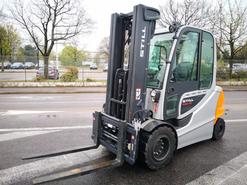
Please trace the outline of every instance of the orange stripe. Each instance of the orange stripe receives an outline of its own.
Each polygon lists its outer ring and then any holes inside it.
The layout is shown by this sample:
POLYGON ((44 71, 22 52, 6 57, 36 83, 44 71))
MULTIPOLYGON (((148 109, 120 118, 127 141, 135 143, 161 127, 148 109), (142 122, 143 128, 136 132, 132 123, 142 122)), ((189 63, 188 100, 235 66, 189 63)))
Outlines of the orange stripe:
POLYGON ((224 94, 223 90, 222 90, 219 96, 216 109, 215 115, 215 119, 214 124, 215 124, 219 117, 223 115, 224 113, 224 94))

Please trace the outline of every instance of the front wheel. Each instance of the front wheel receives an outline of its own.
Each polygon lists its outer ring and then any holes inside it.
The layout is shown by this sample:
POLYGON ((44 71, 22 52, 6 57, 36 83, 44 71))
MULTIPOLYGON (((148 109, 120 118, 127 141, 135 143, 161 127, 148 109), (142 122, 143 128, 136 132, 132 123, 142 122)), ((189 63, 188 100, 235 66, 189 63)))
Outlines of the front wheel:
POLYGON ((219 117, 214 126, 213 135, 212 139, 214 140, 218 140, 222 138, 224 134, 225 130, 225 123, 224 119, 220 118, 219 117))
POLYGON ((144 142, 144 146, 143 153, 146 165, 152 170, 156 170, 164 166, 170 162, 173 156, 174 152, 176 148, 176 138, 175 134, 171 128, 167 127, 160 127, 147 136, 146 134, 146 138, 144 142))

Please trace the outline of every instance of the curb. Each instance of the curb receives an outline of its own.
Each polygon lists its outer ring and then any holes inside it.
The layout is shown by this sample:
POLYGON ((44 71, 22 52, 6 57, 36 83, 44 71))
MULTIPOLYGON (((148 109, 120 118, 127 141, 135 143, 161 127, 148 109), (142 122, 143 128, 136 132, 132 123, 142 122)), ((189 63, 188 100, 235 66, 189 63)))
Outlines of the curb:
POLYGON ((239 91, 247 91, 247 89, 222 89, 226 92, 230 92, 239 91))
MULTIPOLYGON (((23 91, 18 91, 18 88, 13 88, 13 90, 0 92, 0 94, 68 94, 91 93, 106 93, 106 89, 88 89, 88 91, 85 87, 85 90, 74 90, 72 89, 71 91, 67 90, 61 91, 56 90, 52 91, 46 90, 47 91, 42 91, 42 88, 38 88, 41 90, 36 90, 34 91, 35 88, 27 88, 27 90, 23 91)), ((247 87, 246 89, 240 89, 242 88, 237 89, 225 88, 223 86, 223 90, 226 92, 243 91, 241 92, 247 91, 247 87)), ((52 87, 49 88, 53 89, 52 87)), ((59 88, 58 86, 57 88, 59 88)))
POLYGON ((34 92, 28 91, 26 92, 0 92, 0 95, 7 94, 77 94, 82 93, 80 94, 87 93, 106 93, 106 91, 81 91, 71 92, 73 91, 69 92, 60 92, 62 91, 55 92, 57 91, 51 92, 44 92, 46 91, 42 92, 34 92))
POLYGON ((0 94, 64 94, 89 93, 105 93, 106 91, 106 87, 85 87, 83 88, 59 87, 37 88, 31 87, 33 88, 2 88, 2 92, 0 87, 0 94))

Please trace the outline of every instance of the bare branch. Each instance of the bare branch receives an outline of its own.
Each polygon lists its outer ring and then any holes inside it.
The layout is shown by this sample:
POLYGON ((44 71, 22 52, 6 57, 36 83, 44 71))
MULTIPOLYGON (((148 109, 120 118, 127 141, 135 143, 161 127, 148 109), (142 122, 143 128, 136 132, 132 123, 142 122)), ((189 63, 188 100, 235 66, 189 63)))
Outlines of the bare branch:
POLYGON ((233 4, 232 1, 229 0, 226 2, 219 1, 217 6, 213 12, 210 17, 210 23, 215 26, 211 30, 215 33, 215 35, 219 44, 220 51, 223 51, 228 50, 230 54, 230 58, 233 59, 236 55, 237 53, 241 51, 244 46, 245 42, 247 38, 247 21, 246 23, 247 15, 247 9, 246 5, 245 8, 242 3, 241 5, 241 0, 235 0, 233 4))
POLYGON ((169 2, 165 5, 160 7, 161 17, 161 21, 160 19, 159 24, 164 27, 165 27, 173 23, 173 22, 177 22, 183 25, 188 25, 201 26, 205 27, 206 24, 207 26, 208 20, 207 15, 210 10, 210 6, 208 4, 207 5, 205 0, 184 0, 183 2, 179 2, 179 3, 174 0, 169 0, 169 2))
POLYGON ((88 32, 91 27, 92 23, 91 19, 87 18, 85 11, 80 5, 79 0, 34 0, 29 2, 25 4, 20 0, 15 0, 14 5, 12 11, 11 9, 12 16, 19 24, 23 26, 28 33, 32 39, 34 43, 42 55, 44 56, 45 66, 46 68, 48 65, 48 59, 51 52, 56 41, 67 40, 74 37, 79 34, 88 32))

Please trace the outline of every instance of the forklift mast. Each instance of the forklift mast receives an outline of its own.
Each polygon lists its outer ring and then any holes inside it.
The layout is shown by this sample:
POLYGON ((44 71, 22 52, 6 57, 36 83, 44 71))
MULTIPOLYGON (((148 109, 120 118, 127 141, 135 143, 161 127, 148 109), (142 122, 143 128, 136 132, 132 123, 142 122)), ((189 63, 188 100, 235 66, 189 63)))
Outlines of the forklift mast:
POLYGON ((108 67, 106 102, 104 107, 104 111, 106 114, 121 120, 125 120, 129 123, 132 123, 134 116, 139 112, 143 111, 145 106, 146 85, 146 81, 150 39, 152 38, 155 30, 155 22, 160 16, 160 12, 156 9, 141 5, 136 5, 133 12, 126 14, 120 14, 116 13, 112 15, 111 20, 110 45, 110 55, 108 67), (126 63, 126 53, 128 57, 128 59, 126 63))
POLYGON ((140 155, 148 167, 154 170, 158 169, 170 162, 175 150, 208 139, 218 140, 224 135, 225 123, 221 117, 224 112, 224 94, 221 87, 216 86, 216 46, 214 37, 211 33, 199 28, 174 24, 169 27, 169 32, 154 34, 156 21, 160 18, 159 10, 138 4, 130 14, 113 14, 111 18, 110 47, 110 55, 108 68, 106 100, 103 112, 94 111, 93 120, 92 139, 96 145, 77 149, 25 158, 32 159, 50 157, 95 149, 102 145, 109 151, 116 155, 116 159, 104 160, 97 163, 92 162, 87 165, 39 177, 32 182, 36 184, 87 174, 107 168, 117 167, 126 162, 133 165, 140 155))

